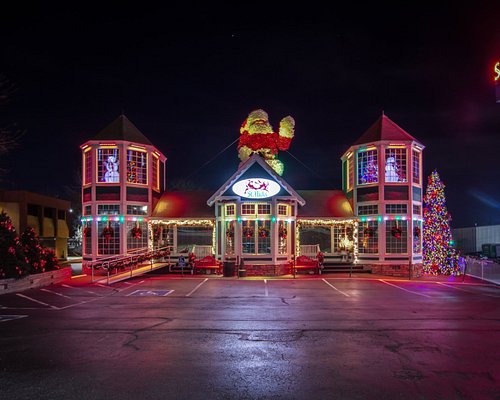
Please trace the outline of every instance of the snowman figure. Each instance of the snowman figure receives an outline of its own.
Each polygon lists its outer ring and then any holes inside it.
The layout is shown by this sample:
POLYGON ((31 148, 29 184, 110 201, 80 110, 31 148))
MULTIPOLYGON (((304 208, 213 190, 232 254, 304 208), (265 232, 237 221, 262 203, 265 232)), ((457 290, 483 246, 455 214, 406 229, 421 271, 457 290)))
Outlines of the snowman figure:
POLYGON ((385 172, 385 181, 388 182, 397 182, 399 181, 398 168, 394 157, 388 157, 386 161, 385 172))
POLYGON ((118 166, 118 162, 114 156, 109 156, 107 162, 103 162, 107 170, 104 176, 104 181, 107 182, 115 183, 119 182, 118 166))

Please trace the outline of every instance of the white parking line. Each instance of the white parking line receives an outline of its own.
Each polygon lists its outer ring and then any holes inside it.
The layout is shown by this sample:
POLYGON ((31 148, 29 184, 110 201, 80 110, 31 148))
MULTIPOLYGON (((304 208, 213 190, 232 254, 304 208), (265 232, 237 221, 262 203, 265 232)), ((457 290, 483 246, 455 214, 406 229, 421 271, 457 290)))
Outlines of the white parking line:
POLYGON ((0 322, 5 322, 14 320, 22 318, 28 317, 28 315, 0 315, 0 322))
POLYGON ((192 291, 185 295, 185 297, 188 297, 192 295, 190 294, 192 294, 207 281, 208 281, 208 278, 205 278, 205 280, 198 284, 192 291))
POLYGON ((34 302, 50 307, 54 309, 56 309, 59 307, 53 306, 51 305, 35 299, 28 296, 24 295, 20 293, 16 293, 17 296, 22 297, 34 302))
POLYGON ((267 279, 264 279, 265 289, 265 295, 267 298, 269 293, 268 292, 267 279))
POLYGON ((485 293, 480 293, 468 290, 463 289, 458 287, 453 286, 455 285, 451 285, 441 282, 437 282, 437 284, 451 288, 471 294, 480 295, 496 298, 500 298, 500 296, 497 296, 485 293))
POLYGON ((98 283, 94 283, 95 286, 97 286, 105 288, 112 289, 110 286, 105 285, 98 283))
POLYGON ((335 290, 347 297, 350 297, 350 295, 340 290, 331 284, 325 279, 322 279, 322 281, 335 290))
MULTIPOLYGON (((129 286, 127 287, 122 288, 122 289, 116 291, 120 292, 131 289, 134 287, 139 285, 145 282, 145 280, 142 280, 138 282, 133 284, 129 284, 129 286)), ((112 287, 108 287, 110 288, 114 290, 112 287)))
POLYGON ((71 297, 67 296, 62 294, 48 289, 42 289, 44 288, 40 289, 42 291, 54 294, 65 298, 72 299, 71 297))
POLYGON ((424 297, 431 298, 433 297, 428 295, 421 293, 419 293, 414 291, 408 290, 399 286, 392 284, 384 280, 380 279, 377 279, 381 282, 391 286, 407 292, 410 293, 424 297))
POLYGON ((94 294, 94 295, 97 293, 90 291, 88 291, 79 287, 72 286, 65 284, 60 285, 67 288, 69 288, 83 291, 90 294, 94 294))

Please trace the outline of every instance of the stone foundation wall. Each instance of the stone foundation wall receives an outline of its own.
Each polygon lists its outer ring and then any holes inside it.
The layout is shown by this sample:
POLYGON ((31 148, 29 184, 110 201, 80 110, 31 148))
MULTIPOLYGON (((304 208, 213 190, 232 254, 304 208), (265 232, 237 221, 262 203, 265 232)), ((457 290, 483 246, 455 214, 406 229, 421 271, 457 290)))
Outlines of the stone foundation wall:
POLYGON ((8 279, 0 280, 0 294, 15 292, 20 292, 28 289, 49 286, 63 281, 70 278, 72 275, 72 271, 71 267, 66 267, 58 270, 42 273, 30 275, 19 279, 8 279))
POLYGON ((423 264, 417 264, 411 265, 411 277, 409 269, 410 265, 408 264, 373 264, 364 266, 368 269, 371 269, 372 274, 386 275, 384 276, 406 277, 417 278, 423 275, 423 264))
POLYGON ((252 265, 244 264, 245 276, 275 276, 286 275, 291 273, 289 264, 273 265, 252 265))

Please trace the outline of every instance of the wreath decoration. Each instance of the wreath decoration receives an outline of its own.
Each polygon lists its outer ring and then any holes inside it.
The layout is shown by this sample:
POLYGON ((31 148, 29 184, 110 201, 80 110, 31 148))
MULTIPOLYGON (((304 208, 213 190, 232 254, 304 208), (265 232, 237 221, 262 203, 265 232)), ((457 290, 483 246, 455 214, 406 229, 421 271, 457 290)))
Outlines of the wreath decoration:
POLYGON ((391 232, 392 236, 398 239, 400 239, 402 234, 402 229, 396 226, 391 228, 391 232))
POLYGON ((420 227, 416 226, 414 228, 414 236, 415 238, 419 238, 421 234, 421 230, 420 227))
POLYGON ((254 233, 254 229, 252 227, 248 226, 247 226, 243 228, 243 234, 246 238, 250 238, 253 237, 254 233))
POLYGON ((142 230, 137 226, 133 227, 130 232, 132 233, 131 234, 132 238, 136 239, 140 239, 142 236, 142 230))
POLYGON ((287 235, 287 230, 285 226, 284 225, 280 225, 279 230, 279 235, 280 239, 286 239, 287 235))
POLYGON ((87 238, 91 236, 91 227, 88 227, 88 226, 83 229, 83 236, 87 238))
POLYGON ((364 236, 369 238, 373 237, 375 233, 375 229, 372 227, 365 227, 363 231, 364 236))
POLYGON ((109 226, 104 227, 103 231, 102 229, 101 238, 102 236, 105 240, 109 240, 112 237, 114 236, 114 232, 113 228, 108 225, 109 226))
POLYGON ((159 227, 155 228, 153 235, 155 241, 158 241, 161 237, 162 232, 162 228, 158 226, 159 227))
POLYGON ((263 238, 267 238, 269 235, 269 230, 267 228, 263 227, 261 228, 259 228, 259 237, 263 238))

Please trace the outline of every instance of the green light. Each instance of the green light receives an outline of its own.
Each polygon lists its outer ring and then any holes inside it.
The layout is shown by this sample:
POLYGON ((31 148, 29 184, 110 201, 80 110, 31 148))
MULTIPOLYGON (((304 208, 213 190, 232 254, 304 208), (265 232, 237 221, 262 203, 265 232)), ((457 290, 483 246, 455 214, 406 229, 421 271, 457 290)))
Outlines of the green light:
POLYGON ((138 221, 141 222, 142 222, 143 218, 138 218, 138 221))
POLYGON ((361 222, 365 222, 366 221, 366 217, 361 217, 361 222))
POLYGON ((241 217, 237 217, 237 222, 241 222, 242 221, 241 217))
POLYGON ((397 215, 396 217, 395 215, 395 220, 401 220, 401 216, 397 215))
POLYGON ((120 219, 120 223, 123 223, 124 221, 124 216, 120 216, 119 221, 120 219))
POLYGON ((107 216, 103 216, 102 218, 102 222, 103 220, 104 222, 108 220, 108 217, 107 216))
POLYGON ((450 240, 449 243, 452 247, 455 243, 454 240, 450 240))
POLYGON ((377 219, 378 222, 382 222, 382 216, 378 216, 377 219))
POLYGON ((272 216, 271 219, 272 222, 276 222, 276 217, 272 216))

